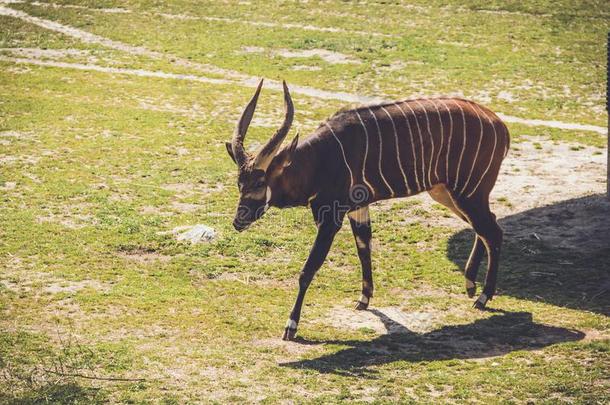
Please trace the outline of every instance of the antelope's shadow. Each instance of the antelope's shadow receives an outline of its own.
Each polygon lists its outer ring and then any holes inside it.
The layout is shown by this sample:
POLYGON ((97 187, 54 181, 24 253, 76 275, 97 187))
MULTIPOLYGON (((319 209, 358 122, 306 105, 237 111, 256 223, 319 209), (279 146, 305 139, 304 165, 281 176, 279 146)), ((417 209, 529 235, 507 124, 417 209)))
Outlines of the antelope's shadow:
MULTIPOLYGON (((505 232, 498 276, 498 294, 548 303, 553 305, 596 312, 610 316, 610 202, 603 193, 567 200, 554 204, 517 213, 498 220, 505 232)), ((474 233, 469 229, 458 232, 450 237, 448 244, 448 257, 462 269, 471 249, 474 233)), ((479 271, 479 292, 486 272, 485 259, 479 271)))
POLYGON ((394 333, 382 335, 372 340, 309 340, 299 339, 302 344, 328 343, 350 346, 345 349, 313 359, 297 361, 281 364, 286 367, 312 369, 322 373, 330 373, 368 377, 374 377, 375 372, 368 367, 399 361, 413 362, 456 359, 475 359, 506 354, 516 350, 530 350, 542 348, 557 343, 581 340, 585 335, 580 331, 545 325, 533 322, 531 313, 495 311, 493 316, 464 325, 448 326, 423 334, 414 333, 392 319, 379 310, 369 310, 382 321, 386 328, 394 333))

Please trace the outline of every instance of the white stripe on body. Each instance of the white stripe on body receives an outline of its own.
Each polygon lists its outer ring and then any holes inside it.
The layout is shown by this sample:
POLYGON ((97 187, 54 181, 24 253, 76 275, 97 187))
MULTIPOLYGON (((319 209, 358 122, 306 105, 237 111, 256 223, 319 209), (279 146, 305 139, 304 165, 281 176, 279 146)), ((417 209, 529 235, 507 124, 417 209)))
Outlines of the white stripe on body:
POLYGON ((467 196, 467 198, 471 197, 476 191, 478 187, 481 183, 491 166, 493 162, 495 154, 498 141, 496 128, 494 122, 489 118, 488 114, 484 111, 476 104, 477 109, 482 113, 492 126, 494 135, 494 146, 491 155, 489 163, 474 188, 467 196))
POLYGON ((407 127, 411 144, 411 148, 413 156, 413 164, 415 179, 416 180, 417 192, 421 190, 421 187, 417 173, 416 166, 417 168, 417 160, 415 150, 415 146, 413 140, 413 135, 412 133, 410 124, 407 116, 403 109, 402 109, 398 103, 394 103, 394 104, 401 112, 407 124, 407 127))
POLYGON ((398 136, 396 126, 391 115, 390 114, 387 110, 387 109, 382 106, 381 107, 381 108, 386 114, 390 120, 391 121, 394 133, 396 150, 397 160, 397 162, 404 180, 405 185, 407 190, 407 194, 411 195, 411 192, 402 164, 401 160, 398 140, 398 136))
POLYGON ((441 138, 436 158, 435 166, 435 170, 434 170, 436 178, 436 179, 437 184, 440 180, 438 173, 438 166, 440 158, 444 143, 444 128, 441 115, 437 105, 436 104, 436 100, 431 100, 433 103, 437 112, 438 118, 439 118, 440 130, 441 138))
POLYGON ((366 178, 365 170, 366 168, 366 164, 368 153, 368 146, 369 140, 368 131, 360 115, 356 109, 355 112, 359 119, 364 131, 365 137, 365 150, 362 167, 362 175, 363 181, 371 191, 372 196, 373 195, 375 194, 375 190, 366 178))
POLYGON ((379 141, 379 150, 378 169, 382 180, 391 193, 391 197, 396 196, 394 191, 387 181, 383 173, 381 164, 382 158, 383 146, 382 135, 380 127, 376 116, 370 107, 368 109, 374 120, 377 130, 379 141))
MULTIPOLYGON (((426 119, 427 126, 428 132, 429 138, 430 136, 431 148, 428 169, 428 182, 429 186, 432 186, 431 176, 433 157, 434 159, 434 150, 435 148, 434 143, 434 139, 431 132, 430 123, 429 117, 427 111, 423 106, 418 100, 414 100, 422 109, 425 115, 426 119)), ((429 101, 431 100, 426 100, 429 101)))
POLYGON ((466 145, 466 123, 465 116, 464 112, 462 108, 456 100, 452 100, 456 106, 460 109, 462 117, 463 127, 463 143, 459 158, 458 163, 455 180, 453 186, 453 190, 457 192, 457 186, 459 185, 460 169, 465 149, 466 145))
POLYGON ((344 149, 342 144, 336 135, 334 131, 328 123, 327 121, 325 124, 331 132, 334 138, 335 138, 339 145, 342 153, 343 159, 348 170, 350 175, 350 191, 352 187, 353 189, 354 183, 354 179, 352 171, 347 161, 344 149))
POLYGON ((453 120, 451 112, 447 106, 447 105, 444 100, 439 100, 445 108, 448 113, 449 119, 449 130, 447 147, 446 166, 446 177, 445 179, 447 185, 450 181, 449 176, 449 168, 450 152, 453 130, 453 120))
POLYGON ((483 134, 483 123, 480 116, 473 106, 473 111, 476 113, 480 123, 480 135, 478 144, 470 171, 469 175, 463 187, 459 193, 461 196, 465 191, 470 181, 473 172, 476 165, 476 163, 482 142, 483 134))
MULTIPOLYGON (((421 149, 421 156, 420 154, 421 160, 422 182, 423 189, 424 188, 426 188, 425 179, 424 158, 423 138, 421 133, 421 129, 416 115, 414 111, 411 107, 407 101, 405 104, 409 109, 413 115, 417 126, 421 149)), ((422 190, 420 188, 418 191, 422 190)))
POLYGON ((502 125, 504 132, 506 140, 505 146, 505 150, 503 156, 505 159, 509 152, 509 148, 510 142, 508 130, 505 124, 502 123, 502 125))

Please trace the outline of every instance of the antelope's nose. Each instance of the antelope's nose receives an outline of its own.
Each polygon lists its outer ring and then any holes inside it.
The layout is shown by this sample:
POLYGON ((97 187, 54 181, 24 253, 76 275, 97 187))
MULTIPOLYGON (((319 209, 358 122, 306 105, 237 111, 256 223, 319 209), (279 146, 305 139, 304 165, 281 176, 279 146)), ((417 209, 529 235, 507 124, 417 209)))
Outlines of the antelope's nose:
POLYGON ((233 223, 234 228, 239 232, 243 231, 244 230, 248 227, 248 224, 237 220, 234 220, 233 223))

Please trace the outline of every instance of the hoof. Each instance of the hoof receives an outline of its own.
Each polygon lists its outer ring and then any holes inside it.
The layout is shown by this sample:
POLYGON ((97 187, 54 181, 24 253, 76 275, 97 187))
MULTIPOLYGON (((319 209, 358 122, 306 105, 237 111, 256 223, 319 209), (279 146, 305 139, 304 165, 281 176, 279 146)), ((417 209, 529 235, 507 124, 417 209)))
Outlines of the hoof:
POLYGON ((354 309, 357 310, 367 310, 369 304, 367 303, 361 302, 363 301, 358 301, 354 309))
POLYGON ((486 308, 486 304, 488 300, 487 295, 484 293, 482 293, 473 304, 473 308, 480 310, 484 310, 486 308))
POLYGON ((355 310, 365 310, 368 308, 370 301, 369 297, 366 297, 363 293, 360 298, 355 307, 355 310))
POLYGON ((466 279, 465 285, 468 296, 470 298, 474 297, 474 296, 476 292, 476 283, 468 279, 466 279))
POLYGON ((282 340, 287 341, 291 341, 295 339, 295 337, 297 330, 297 322, 290 319, 289 319, 286 324, 285 330, 283 336, 282 335, 282 340))
POLYGON ((282 337, 282 340, 287 341, 291 341, 295 340, 295 338, 297 330, 295 329, 285 328, 285 330, 282 337))
POLYGON ((476 300, 473 305, 473 309, 474 308, 478 310, 485 310, 486 306, 487 305, 483 303, 477 300, 476 300))

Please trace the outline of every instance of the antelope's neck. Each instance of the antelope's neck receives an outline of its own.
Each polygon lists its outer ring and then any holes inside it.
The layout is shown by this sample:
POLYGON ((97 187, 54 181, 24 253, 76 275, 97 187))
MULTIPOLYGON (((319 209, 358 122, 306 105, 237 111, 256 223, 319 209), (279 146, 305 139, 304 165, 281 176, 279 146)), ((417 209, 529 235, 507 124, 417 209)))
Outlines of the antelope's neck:
POLYGON ((310 198, 316 194, 316 175, 318 167, 318 157, 312 146, 306 142, 298 146, 293 155, 291 164, 285 168, 281 176, 280 186, 281 190, 273 190, 274 193, 279 192, 281 197, 277 199, 276 204, 279 208, 294 206, 304 206, 308 205, 310 198))

